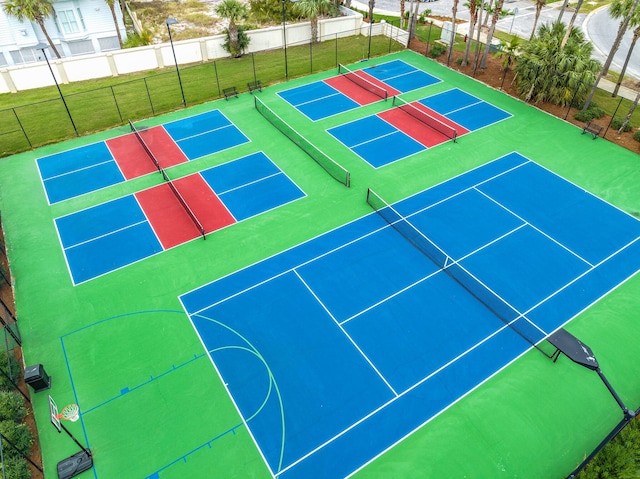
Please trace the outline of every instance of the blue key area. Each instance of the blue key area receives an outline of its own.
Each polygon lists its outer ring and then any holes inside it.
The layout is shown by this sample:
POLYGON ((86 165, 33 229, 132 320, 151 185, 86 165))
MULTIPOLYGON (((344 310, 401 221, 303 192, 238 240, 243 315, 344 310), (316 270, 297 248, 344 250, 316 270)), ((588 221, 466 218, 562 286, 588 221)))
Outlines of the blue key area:
POLYGON ((90 166, 59 176, 50 178, 44 181, 45 190, 50 204, 52 204, 109 186, 125 181, 124 177, 115 161, 110 161, 90 166))
POLYGON ((235 125, 226 125, 214 130, 209 131, 177 141, 178 145, 187 157, 192 160, 211 154, 219 152, 250 141, 235 125))
POLYGON ((214 110, 209 112, 204 113, 190 117, 165 124, 164 127, 174 140, 178 141, 207 132, 231 125, 231 122, 218 110, 214 110))
POLYGON ((44 180, 61 175, 108 162, 113 160, 111 153, 104 142, 100 142, 37 159, 37 163, 41 178, 44 180))

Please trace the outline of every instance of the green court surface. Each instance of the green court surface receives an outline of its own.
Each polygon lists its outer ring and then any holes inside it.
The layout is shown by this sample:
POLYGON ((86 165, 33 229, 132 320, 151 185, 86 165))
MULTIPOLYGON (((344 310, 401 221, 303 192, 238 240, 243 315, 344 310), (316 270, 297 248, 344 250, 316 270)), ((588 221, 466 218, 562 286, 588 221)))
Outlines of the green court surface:
MULTIPOLYGON (((278 96, 276 92, 336 75, 336 70, 268 87, 258 94, 272 109, 352 174, 350 189, 336 181, 257 113, 250 93, 138 122, 145 126, 157 125, 218 108, 252 141, 172 168, 171 175, 175 179, 261 150, 304 191, 306 197, 150 257, 73 287, 53 219, 162 183, 160 175, 150 174, 52 205, 47 203, 35 159, 127 133, 126 127, 81 138, 0 160, 0 208, 15 290, 17 313, 27 364, 42 363, 52 378, 51 394, 59 406, 78 402, 82 420, 64 423, 94 454, 95 467, 81 476, 104 479, 141 478, 272 478, 260 453, 228 395, 177 297, 372 212, 364 198, 369 187, 391 203, 515 151, 636 217, 640 211, 640 165, 638 155, 600 139, 595 141, 573 126, 408 50, 354 65, 355 69, 399 58, 444 81, 403 95, 409 102, 456 87, 511 113, 513 117, 375 170, 324 130, 390 108, 390 102, 378 102, 312 123, 278 96)), ((595 373, 579 367, 563 356, 555 363, 532 349, 400 442, 352 474, 356 478, 562 478, 572 471, 623 417, 620 409, 595 373)), ((593 349, 605 374, 629 409, 640 407, 639 345, 635 327, 640 309, 640 278, 637 274, 574 319, 565 327, 593 349)), ((47 477, 56 477, 56 463, 77 451, 75 444, 50 425, 47 392, 32 395, 47 477)))

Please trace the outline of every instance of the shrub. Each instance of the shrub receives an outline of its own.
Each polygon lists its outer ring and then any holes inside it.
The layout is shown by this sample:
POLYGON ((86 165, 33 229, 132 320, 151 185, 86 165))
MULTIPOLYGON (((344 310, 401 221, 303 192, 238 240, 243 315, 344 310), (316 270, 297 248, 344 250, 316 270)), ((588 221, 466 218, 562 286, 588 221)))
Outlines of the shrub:
POLYGON ((16 392, 2 391, 0 394, 0 421, 11 420, 16 422, 20 422, 27 416, 27 410, 23 396, 16 392))
POLYGON ((29 479, 32 477, 27 462, 24 458, 20 457, 5 457, 4 463, 4 467, 5 473, 7 478, 14 479, 29 479))
MULTIPOLYGON (((611 124, 612 129, 616 130, 620 129, 624 121, 624 119, 620 118, 614 118, 611 124)), ((628 122, 625 126, 623 130, 624 132, 628 132, 632 129, 632 125, 628 122)))
POLYGON ((434 44, 431 49, 430 54, 431 57, 434 58, 438 57, 446 51, 446 47, 442 45, 438 44, 434 44))
POLYGON ((604 117, 605 113, 604 109, 600 108, 599 106, 595 105, 592 103, 588 109, 588 111, 592 112, 594 116, 594 118, 598 119, 604 117))
POLYGON ((586 110, 581 110, 576 113, 575 112, 574 118, 579 121, 588 122, 594 119, 594 115, 592 111, 590 109, 586 110))
POLYGON ((633 135, 633 139, 639 142, 640 142, 640 130, 636 131, 633 135))
MULTIPOLYGON (((32 433, 25 424, 18 424, 13 421, 0 421, 0 432, 17 448, 25 454, 28 455, 33 444, 34 440, 32 433)), ((5 458, 12 457, 20 457, 19 453, 5 441, 3 444, 3 452, 5 458)))
MULTIPOLYGON (((7 363, 7 355, 6 351, 0 351, 0 368, 14 380, 14 382, 17 381, 22 372, 22 369, 20 365, 13 355, 14 354, 9 354, 9 363, 7 363), (9 367, 9 370, 6 369, 9 367)), ((0 374, 0 391, 11 391, 15 389, 13 384, 2 374, 0 374)))

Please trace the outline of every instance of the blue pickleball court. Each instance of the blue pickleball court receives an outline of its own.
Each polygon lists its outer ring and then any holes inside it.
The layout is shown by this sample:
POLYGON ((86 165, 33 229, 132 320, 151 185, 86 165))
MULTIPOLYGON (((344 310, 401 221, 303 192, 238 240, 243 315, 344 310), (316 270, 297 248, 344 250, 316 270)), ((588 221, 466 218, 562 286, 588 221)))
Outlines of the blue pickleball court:
POLYGON ((399 91, 403 93, 439 83, 443 80, 432 75, 401 60, 394 60, 389 62, 384 63, 363 69, 363 71, 399 91))
POLYGON ((346 477, 401 440, 503 368, 640 270, 640 221, 588 193, 519 154, 515 152, 392 205, 413 224, 412 234, 428 237, 435 254, 426 255, 407 239, 407 225, 404 221, 393 227, 382 217, 392 209, 383 209, 184 295, 180 298, 201 340, 273 475, 279 478, 309 478, 346 477))

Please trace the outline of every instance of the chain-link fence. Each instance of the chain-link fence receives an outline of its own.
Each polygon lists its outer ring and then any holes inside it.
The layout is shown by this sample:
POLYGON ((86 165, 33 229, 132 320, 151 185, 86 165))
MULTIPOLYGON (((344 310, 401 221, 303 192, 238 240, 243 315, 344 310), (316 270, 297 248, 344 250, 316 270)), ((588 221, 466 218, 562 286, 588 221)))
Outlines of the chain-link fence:
POLYGON ((264 85, 329 69, 403 49, 407 42, 406 32, 387 24, 387 35, 361 35, 359 30, 338 33, 322 38, 317 42, 310 41, 288 44, 286 48, 251 53, 238 58, 225 58, 180 68, 180 74, 174 69, 152 72, 143 77, 96 89, 64 95, 64 99, 58 98, 8 109, 0 110, 0 156, 5 156, 74 136, 80 134, 102 130, 126 123, 129 118, 134 120, 157 115, 181 107, 183 93, 187 105, 193 105, 222 97, 224 88, 235 86, 239 92, 247 91, 249 83, 258 80, 264 85))

